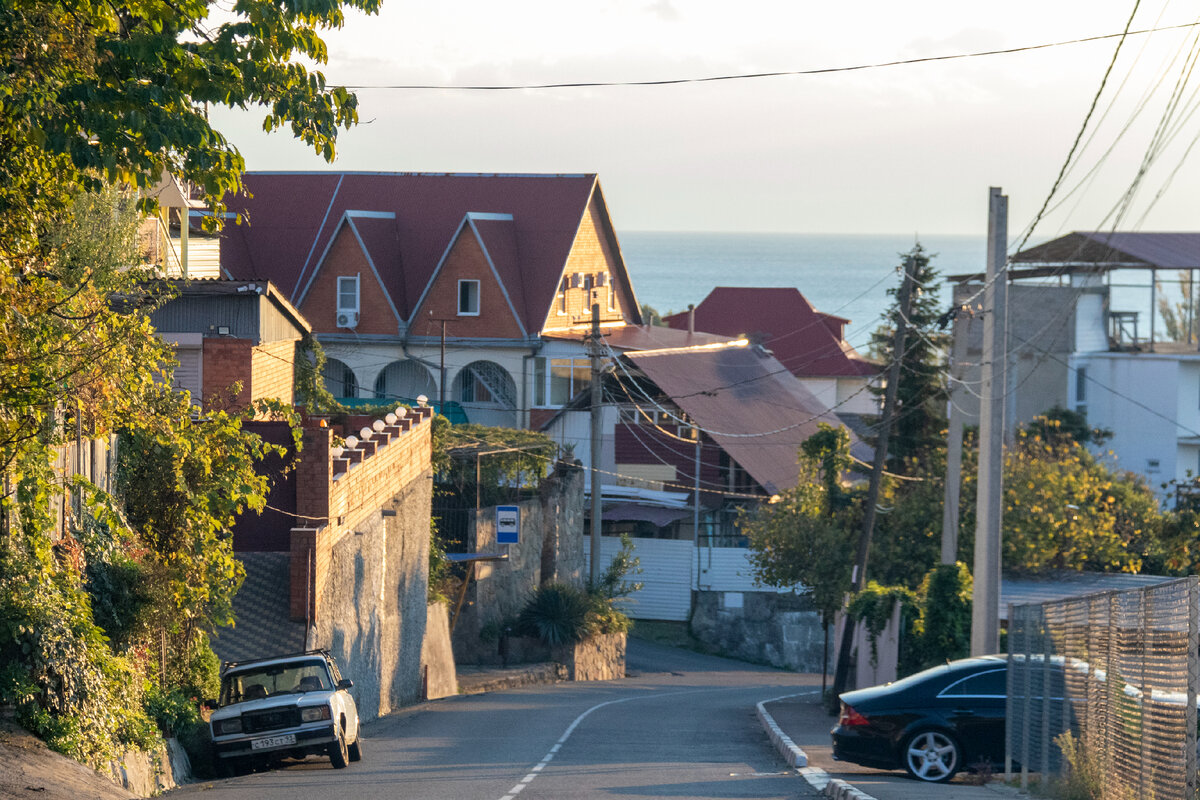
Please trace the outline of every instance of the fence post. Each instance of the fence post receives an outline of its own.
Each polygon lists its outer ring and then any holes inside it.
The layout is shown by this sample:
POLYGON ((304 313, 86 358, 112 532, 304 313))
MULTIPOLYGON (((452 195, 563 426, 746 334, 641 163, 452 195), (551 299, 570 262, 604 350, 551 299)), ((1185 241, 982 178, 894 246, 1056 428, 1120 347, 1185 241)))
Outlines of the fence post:
MULTIPOLYGON (((1021 792, 1027 792, 1030 767, 1030 716, 1032 709, 1032 652, 1031 643, 1033 626, 1031 617, 1032 613, 1027 613, 1024 622, 1024 690, 1022 720, 1021 784, 1021 792)), ((1040 617, 1042 606, 1037 606, 1040 617)), ((1031 612, 1033 607, 1026 607, 1031 612)))
POLYGON ((1012 771, 1012 755, 1014 731, 1012 723, 1014 716, 1012 699, 1014 694, 1016 662, 1012 657, 1018 643, 1013 638, 1019 635, 1018 626, 1013 603, 1008 603, 1007 618, 1009 625, 1008 648, 1009 652, 1007 657, 1008 665, 1006 680, 1006 720, 1010 723, 1005 725, 1005 757, 1004 768, 1005 782, 1010 784, 1013 778, 1012 771))
POLYGON ((1188 597, 1187 682, 1187 705, 1185 713, 1185 728, 1186 797, 1192 798, 1196 797, 1198 787, 1197 774, 1197 690, 1200 683, 1200 579, 1192 575, 1188 580, 1188 597))
POLYGON ((1054 608, 1049 602, 1043 605, 1043 657, 1041 687, 1042 708, 1041 713, 1041 742, 1040 767, 1043 778, 1051 773, 1050 761, 1050 732, 1051 698, 1050 675, 1053 646, 1053 638, 1051 634, 1051 614, 1054 608))

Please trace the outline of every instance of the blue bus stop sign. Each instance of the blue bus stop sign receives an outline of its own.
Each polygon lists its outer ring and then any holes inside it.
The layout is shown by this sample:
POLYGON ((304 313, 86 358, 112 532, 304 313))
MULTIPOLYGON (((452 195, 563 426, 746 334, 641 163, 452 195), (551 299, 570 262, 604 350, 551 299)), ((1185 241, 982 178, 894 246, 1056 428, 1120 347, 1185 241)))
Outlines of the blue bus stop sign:
POLYGON ((518 506, 496 506, 496 542, 502 544, 515 544, 519 542, 520 510, 518 506))

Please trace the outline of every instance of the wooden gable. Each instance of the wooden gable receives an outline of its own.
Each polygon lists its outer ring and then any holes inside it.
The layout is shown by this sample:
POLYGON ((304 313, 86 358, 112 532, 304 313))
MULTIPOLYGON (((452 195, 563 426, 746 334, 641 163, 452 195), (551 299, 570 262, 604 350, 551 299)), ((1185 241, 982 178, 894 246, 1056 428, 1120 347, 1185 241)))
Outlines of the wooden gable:
POLYGON ((543 331, 561 330, 591 323, 591 305, 599 304, 601 325, 608 325, 640 322, 640 313, 636 311, 636 303, 604 203, 597 189, 589 201, 562 274, 554 304, 546 318, 543 331))
POLYGON ((509 294, 491 261, 490 257, 468 215, 459 228, 410 319, 408 330, 414 336, 440 336, 442 320, 446 321, 446 336, 451 337, 511 339, 525 339, 526 333, 513 308, 509 294), (475 313, 460 313, 460 296, 463 282, 477 281, 477 306, 475 313))
POLYGON ((379 277, 378 268, 372 261, 351 219, 346 217, 339 226, 302 297, 299 309, 316 333, 344 333, 352 331, 359 334, 398 335, 401 322, 379 277), (359 283, 359 305, 357 323, 351 326, 338 326, 338 277, 356 277, 359 283))

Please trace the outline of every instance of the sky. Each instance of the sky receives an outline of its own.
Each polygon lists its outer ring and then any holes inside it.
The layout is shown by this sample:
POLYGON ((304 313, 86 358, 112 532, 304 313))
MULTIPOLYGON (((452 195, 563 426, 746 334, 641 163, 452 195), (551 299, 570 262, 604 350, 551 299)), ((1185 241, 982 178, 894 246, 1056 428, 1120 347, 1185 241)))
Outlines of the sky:
MULTIPOLYGON (((341 135, 332 167, 284 133, 261 133, 262 110, 214 111, 213 122, 239 147, 251 170, 322 170, 597 173, 618 232, 646 230, 985 235, 989 186, 1000 186, 1009 197, 1009 239, 1018 239, 1046 201, 1114 57, 1117 39, 1008 54, 824 74, 672 85, 479 91, 359 89, 360 125, 341 135)), ((815 3, 808 0, 612 0, 588 4, 527 0, 439 3, 385 0, 378 16, 350 15, 343 29, 325 32, 330 61, 321 68, 330 84, 364 86, 642 81, 851 66, 1037 45, 1122 32, 1133 10, 1134 0, 1093 0, 1087 4, 1018 0, 1001 4, 946 1, 815 3)), ((1126 37, 1071 167, 1033 238, 1040 241, 1072 230, 1197 230, 1200 226, 1200 154, 1188 151, 1200 133, 1199 80, 1188 73, 1200 27, 1126 37), (1122 214, 1122 196, 1142 173, 1136 193, 1122 214), (1154 135, 1169 109, 1161 143, 1154 135)), ((1200 15, 1194 0, 1143 0, 1131 30, 1198 22, 1200 15)))

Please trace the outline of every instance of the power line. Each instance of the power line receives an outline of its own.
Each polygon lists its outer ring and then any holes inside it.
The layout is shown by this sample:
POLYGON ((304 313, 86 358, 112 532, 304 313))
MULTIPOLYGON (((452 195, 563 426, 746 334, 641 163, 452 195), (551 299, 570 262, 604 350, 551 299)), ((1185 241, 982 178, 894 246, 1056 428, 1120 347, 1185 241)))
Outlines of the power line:
POLYGON ((376 84, 347 85, 343 88, 354 90, 437 90, 460 91, 502 91, 645 86, 664 86, 827 74, 850 72, 953 60, 1012 54, 1127 37, 1197 27, 1200 22, 1130 31, 1127 26, 1123 32, 1018 47, 844 66, 768 72, 731 74, 693 78, 623 81, 595 81, 500 85, 376 84))

